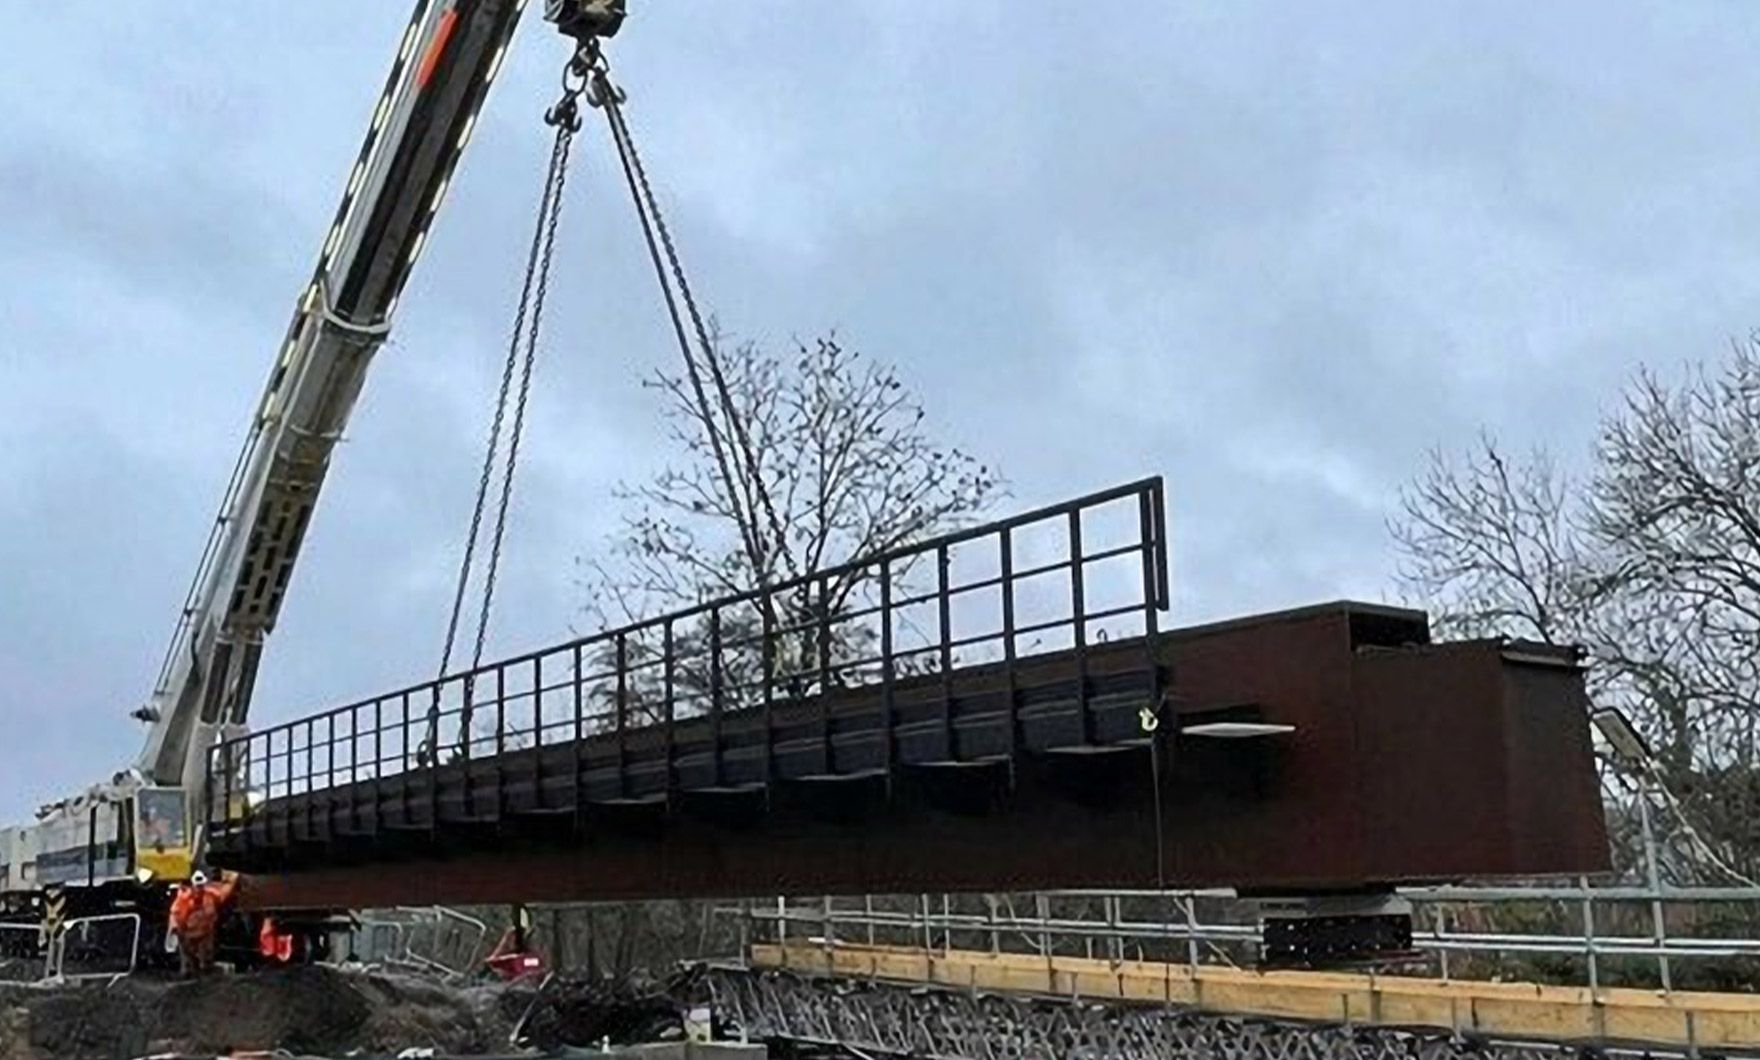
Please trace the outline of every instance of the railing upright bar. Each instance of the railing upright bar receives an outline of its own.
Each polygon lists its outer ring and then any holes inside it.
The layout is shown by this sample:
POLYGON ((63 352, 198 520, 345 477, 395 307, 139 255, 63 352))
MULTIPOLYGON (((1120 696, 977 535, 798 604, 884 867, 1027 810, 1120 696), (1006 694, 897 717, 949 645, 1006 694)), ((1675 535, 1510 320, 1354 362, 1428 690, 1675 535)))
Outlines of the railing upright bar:
POLYGON ((881 683, 881 717, 880 736, 882 747, 883 765, 889 776, 897 756, 895 705, 895 666, 893 636, 893 614, 891 562, 883 559, 879 564, 880 580, 880 610, 881 626, 880 637, 881 683))
MULTIPOLYGON (((439 781, 438 765, 440 756, 442 717, 441 707, 443 700, 443 682, 436 682, 432 687, 431 723, 427 752, 429 819, 430 836, 437 833, 440 818, 438 785, 439 781)), ((467 799, 469 792, 467 770, 465 792, 467 799)))
POLYGON ((374 700, 373 756, 375 764, 372 773, 373 808, 374 812, 372 834, 376 837, 382 827, 383 811, 383 779, 386 763, 383 750, 384 714, 384 699, 374 700))
POLYGON ((628 660, 626 635, 620 632, 615 639, 616 660, 615 719, 617 743, 617 781, 619 798, 629 798, 627 733, 628 697, 627 670, 628 660))
POLYGON ((492 775, 494 790, 495 817, 498 822, 505 812, 505 772, 507 719, 506 714, 506 665, 496 665, 495 670, 496 710, 496 726, 493 744, 495 752, 492 764, 492 775))
POLYGON ((1085 594, 1085 559, 1082 534, 1082 510, 1078 507, 1068 513, 1068 543, 1070 559, 1070 582, 1076 677, 1076 698, 1082 745, 1093 746, 1096 742, 1094 719, 1089 708, 1089 691, 1085 594))
POLYGON ((677 784, 675 705, 676 688, 674 623, 669 619, 663 625, 663 704, 665 727, 665 747, 666 767, 664 781, 667 796, 669 800, 677 784))
POLYGON ((774 598, 766 597, 761 600, 760 612, 761 634, 761 684, 764 766, 766 783, 776 780, 774 712, 777 635, 774 610, 774 598))
POLYGON ((953 666, 951 616, 951 600, 948 592, 950 557, 948 548, 945 543, 936 548, 937 588, 937 611, 939 640, 937 656, 940 670, 942 735, 945 755, 948 760, 959 760, 959 751, 955 732, 953 666))
POLYGON ((539 810, 547 808, 544 786, 543 757, 544 730, 543 711, 543 656, 537 656, 532 661, 533 715, 532 738, 532 805, 539 810))
POLYGON ((571 656, 573 731, 570 753, 570 789, 573 832, 578 836, 585 826, 585 801, 581 786, 585 737, 585 711, 583 679, 583 645, 577 643, 572 647, 571 656))
POLYGON ((308 719, 306 727, 306 764, 304 777, 305 834, 304 838, 311 840, 316 838, 315 825, 315 806, 316 798, 315 785, 317 772, 316 763, 316 719, 308 719))
POLYGON ((326 716, 327 739, 326 748, 327 767, 324 800, 324 837, 327 841, 332 838, 333 833, 336 795, 337 735, 336 714, 331 713, 326 716))
POLYGON ((410 777, 412 772, 410 758, 410 738, 412 731, 412 722, 410 710, 410 696, 407 691, 400 695, 400 738, 399 742, 400 762, 400 804, 402 815, 402 822, 406 827, 411 824, 410 777))
POLYGON ((723 758, 722 673, 721 644, 721 613, 718 607, 709 611, 710 692, 710 722, 712 753, 712 786, 721 787, 724 779, 723 758))
POLYGON ((1165 493, 1162 478, 1156 477, 1148 484, 1148 491, 1151 497, 1151 511, 1153 518, 1153 530, 1156 561, 1156 588, 1155 607, 1159 610, 1166 610, 1170 605, 1169 569, 1170 555, 1166 526, 1165 493))
POLYGON ((832 675, 831 670, 831 605, 829 576, 824 576, 819 581, 816 623, 816 657, 819 691, 819 724, 821 744, 821 767, 827 775, 836 773, 832 735, 831 706, 832 675))
POLYGON ((1158 569, 1154 506, 1152 491, 1138 496, 1139 527, 1142 549, 1142 578, 1144 633, 1143 644, 1146 664, 1148 701, 1146 705, 1152 716, 1160 714, 1162 693, 1158 652, 1159 618, 1157 573, 1158 569))
POLYGON ((350 753, 348 813, 348 822, 350 830, 358 830, 360 819, 360 779, 359 756, 360 743, 359 724, 360 708, 350 710, 350 753))
MULTIPOLYGON (((1014 570, 1013 529, 1005 526, 999 534, 999 561, 1001 574, 1002 630, 1006 703, 1004 720, 1007 748, 1011 761, 1017 756, 1021 743, 1018 702, 1019 698, 1017 666, 1016 623, 1016 583, 1014 570)), ((1014 777, 1015 771, 1011 765, 1010 777, 1014 777)))

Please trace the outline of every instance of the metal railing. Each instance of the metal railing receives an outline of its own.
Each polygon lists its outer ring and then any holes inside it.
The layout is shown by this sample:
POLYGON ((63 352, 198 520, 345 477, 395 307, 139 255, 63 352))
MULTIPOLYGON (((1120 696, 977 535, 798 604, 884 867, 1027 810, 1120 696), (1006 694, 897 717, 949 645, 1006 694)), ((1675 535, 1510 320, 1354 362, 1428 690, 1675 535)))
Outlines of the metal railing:
POLYGON ((479 967, 485 955, 489 925, 474 916, 444 906, 371 911, 358 918, 344 945, 335 950, 337 961, 401 967, 450 979, 463 978, 479 967))
POLYGON ((45 978, 61 982, 115 979, 132 974, 137 967, 143 928, 142 917, 134 912, 81 917, 68 921, 49 947, 45 978))
POLYGON ((667 778, 677 776, 676 722, 701 718, 717 776, 723 768, 723 724, 730 718, 757 719, 759 753, 768 766, 777 754, 779 706, 818 703, 818 737, 831 752, 830 695, 868 689, 890 727, 894 689, 904 681, 944 679, 943 719, 951 732, 952 673, 957 669, 990 662, 1007 670, 1035 655, 1072 650, 1080 674, 1088 652, 1111 640, 1153 636, 1169 596, 1162 480, 1153 478, 865 558, 346 705, 223 742, 211 752, 207 776, 209 835, 222 844, 236 828, 246 846, 256 838, 240 827, 262 804, 325 792, 316 811, 358 817, 376 779, 428 777, 427 798, 438 798, 433 773, 450 765, 495 762, 541 782, 546 748, 575 747, 566 805, 580 806, 581 745, 608 746, 622 787, 633 740, 663 744, 667 778))
MULTIPOLYGON (((1148 959, 1192 966, 1250 961, 1263 938, 1252 909, 1227 890, 1169 891, 1047 891, 1020 895, 932 895, 784 900, 720 908, 719 915, 738 917, 745 941, 802 942, 828 947, 844 944, 903 946, 931 953, 966 949, 1110 959, 1148 959)), ((1487 970, 1462 967, 1476 958, 1507 959, 1547 955, 1568 960, 1548 966, 1552 972, 1594 989, 1618 979, 1672 991, 1682 969, 1735 959, 1760 960, 1760 937, 1735 932, 1697 933, 1688 929, 1727 907, 1748 906, 1753 924, 1760 924, 1760 888, 1577 882, 1570 884, 1406 888, 1397 893, 1414 903, 1413 948, 1430 958, 1422 971, 1443 978, 1477 978, 1487 970)))

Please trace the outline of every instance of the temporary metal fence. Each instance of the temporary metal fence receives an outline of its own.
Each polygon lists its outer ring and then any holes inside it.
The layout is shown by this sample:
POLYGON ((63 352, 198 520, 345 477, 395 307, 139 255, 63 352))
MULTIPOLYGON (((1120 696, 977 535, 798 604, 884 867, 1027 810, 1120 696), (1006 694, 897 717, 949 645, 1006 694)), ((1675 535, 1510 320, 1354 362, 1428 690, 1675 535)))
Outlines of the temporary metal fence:
POLYGON ((131 974, 137 966, 143 929, 142 916, 134 913, 119 913, 78 918, 68 921, 49 947, 45 978, 58 981, 78 981, 116 978, 131 974))
MULTIPOLYGON (((392 803, 388 812, 431 822, 439 818, 440 770, 458 763, 493 762, 494 778, 465 782, 501 791, 503 779, 527 784, 560 807, 584 806, 588 772, 611 777, 610 799, 629 799, 639 783, 670 790, 683 770, 674 722, 706 718, 707 736, 695 757, 707 759, 717 785, 726 771, 759 762, 760 778, 775 773, 780 744, 802 742, 771 710, 786 704, 818 704, 813 738, 833 760, 830 692, 872 687, 890 755, 894 683, 914 679, 945 679, 944 727, 954 729, 952 672, 974 664, 998 663, 1012 676, 1018 660, 1068 650, 1085 678, 1088 653, 1113 640, 1154 635, 1169 596, 1162 481, 1150 479, 837 566, 347 705, 220 743, 208 761, 210 847, 236 853, 258 845, 284 847, 294 838, 328 838, 339 819, 350 836, 375 835, 385 826, 380 779, 403 778, 404 801, 430 800, 425 808, 392 803), (722 720, 739 713, 756 729, 752 745, 729 755, 722 720), (260 807, 299 804, 271 827, 260 807)), ((1095 724, 1084 700, 1079 721, 1095 724)))
MULTIPOLYGON (((1145 958, 1193 965, 1251 961, 1262 939, 1254 908, 1226 890, 1158 891, 1047 891, 1021 895, 928 895, 752 902, 719 911, 739 918, 747 941, 805 941, 830 947, 842 943, 912 947, 932 952, 960 949, 1071 955, 1118 960, 1145 958)), ((1414 948, 1429 958, 1424 971, 1445 978, 1501 974, 1484 963, 1542 955, 1567 959, 1548 971, 1569 974, 1595 989, 1616 979, 1674 990, 1680 978, 1713 962, 1760 958, 1760 939, 1753 930, 1705 932, 1701 925, 1737 919, 1760 927, 1760 888, 1593 884, 1583 879, 1569 885, 1407 888, 1397 893, 1414 904, 1414 948), (1748 918, 1732 918, 1724 911, 1745 908, 1748 918)))
POLYGON ((479 966, 484 955, 489 927, 484 921, 454 909, 435 907, 371 911, 358 917, 345 945, 332 948, 337 960, 373 964, 399 966, 447 978, 462 978, 479 966))

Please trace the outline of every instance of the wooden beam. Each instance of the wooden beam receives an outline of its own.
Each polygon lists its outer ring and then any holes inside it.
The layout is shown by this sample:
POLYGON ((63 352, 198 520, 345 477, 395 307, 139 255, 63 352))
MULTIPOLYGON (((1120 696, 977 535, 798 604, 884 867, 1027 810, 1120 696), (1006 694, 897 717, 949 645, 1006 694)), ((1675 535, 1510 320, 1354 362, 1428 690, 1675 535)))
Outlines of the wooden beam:
POLYGON ((841 944, 790 943, 753 945, 749 958, 755 966, 845 977, 936 984, 962 989, 1173 1005, 1208 1012, 1349 1024, 1437 1028, 1490 1036, 1568 1041, 1609 1040, 1710 1048, 1760 1046, 1760 995, 1705 992, 1673 992, 1434 979, 1337 972, 1263 972, 1224 967, 1018 954, 841 944))

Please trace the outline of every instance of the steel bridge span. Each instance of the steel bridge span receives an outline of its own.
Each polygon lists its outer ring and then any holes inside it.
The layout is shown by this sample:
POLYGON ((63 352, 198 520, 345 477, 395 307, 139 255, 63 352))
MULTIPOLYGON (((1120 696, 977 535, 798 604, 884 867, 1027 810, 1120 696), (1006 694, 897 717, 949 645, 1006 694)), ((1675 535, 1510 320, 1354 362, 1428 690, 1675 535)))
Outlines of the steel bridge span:
POLYGON ((263 909, 662 897, 1224 885, 1255 892, 1360 891, 1404 882, 1597 872, 1608 859, 1579 668, 1569 650, 1492 640, 1434 644, 1422 613, 1348 602, 1169 631, 1168 547, 1161 481, 1151 479, 336 708, 223 743, 210 759, 206 835, 213 861, 248 874, 244 903, 263 909))

